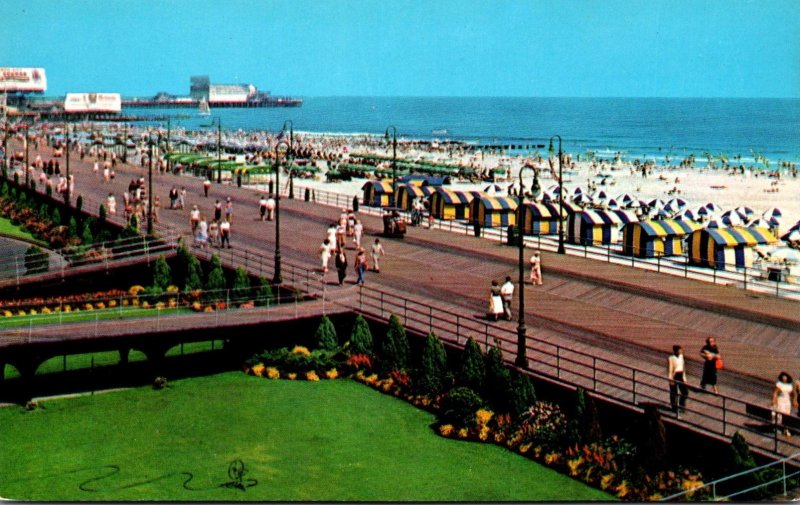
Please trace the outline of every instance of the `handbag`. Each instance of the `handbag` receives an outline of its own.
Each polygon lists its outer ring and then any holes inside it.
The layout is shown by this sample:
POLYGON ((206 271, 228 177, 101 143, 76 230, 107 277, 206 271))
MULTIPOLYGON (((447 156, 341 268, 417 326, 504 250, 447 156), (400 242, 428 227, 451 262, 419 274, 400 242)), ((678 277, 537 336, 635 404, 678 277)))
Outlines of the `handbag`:
POLYGON ((716 369, 723 369, 724 364, 722 358, 717 357, 715 361, 715 365, 716 369))

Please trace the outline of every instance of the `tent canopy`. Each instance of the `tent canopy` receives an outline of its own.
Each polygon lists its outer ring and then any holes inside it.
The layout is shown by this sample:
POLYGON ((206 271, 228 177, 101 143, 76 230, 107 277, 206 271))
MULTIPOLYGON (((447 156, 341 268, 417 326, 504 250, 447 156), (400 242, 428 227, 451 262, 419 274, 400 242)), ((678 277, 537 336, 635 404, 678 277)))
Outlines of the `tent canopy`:
POLYGON ((745 245, 750 246, 758 244, 775 243, 777 240, 768 229, 757 227, 748 228, 738 227, 732 227, 730 228, 709 228, 706 230, 713 241, 718 245, 727 246, 745 245))
POLYGON ((687 220, 673 220, 667 219, 665 220, 652 220, 639 222, 634 224, 640 226, 645 234, 650 237, 665 237, 673 235, 684 235, 701 228, 701 225, 693 221, 687 220))
POLYGON ((517 202, 516 198, 496 196, 481 196, 479 199, 482 206, 487 210, 495 211, 506 210, 514 211, 517 207, 517 202))
POLYGON ((388 179, 384 179, 382 180, 371 180, 366 182, 362 188, 362 189, 366 189, 371 186, 373 191, 377 194, 392 194, 393 192, 392 181, 388 179))

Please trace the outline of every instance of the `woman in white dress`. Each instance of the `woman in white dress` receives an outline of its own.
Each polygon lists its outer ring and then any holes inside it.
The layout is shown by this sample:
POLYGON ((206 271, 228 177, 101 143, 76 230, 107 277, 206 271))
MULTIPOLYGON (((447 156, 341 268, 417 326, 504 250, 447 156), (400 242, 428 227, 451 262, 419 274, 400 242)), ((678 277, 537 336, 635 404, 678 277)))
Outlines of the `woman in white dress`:
POLYGON ((331 255, 332 250, 331 247, 331 242, 326 238, 322 244, 319 251, 321 263, 322 271, 323 273, 327 273, 328 269, 328 265, 331 255))
MULTIPOLYGON (((781 372, 775 385, 772 397, 772 409, 776 416, 775 423, 782 424, 783 420, 782 415, 791 415, 792 408, 798 406, 798 401, 794 389, 793 381, 790 375, 785 372, 781 372)), ((784 424, 784 432, 786 436, 791 436, 789 429, 784 424)))
POLYGON ((504 314, 503 304, 500 287, 498 281, 492 279, 490 294, 490 303, 489 318, 495 321, 499 320, 500 316, 504 314))

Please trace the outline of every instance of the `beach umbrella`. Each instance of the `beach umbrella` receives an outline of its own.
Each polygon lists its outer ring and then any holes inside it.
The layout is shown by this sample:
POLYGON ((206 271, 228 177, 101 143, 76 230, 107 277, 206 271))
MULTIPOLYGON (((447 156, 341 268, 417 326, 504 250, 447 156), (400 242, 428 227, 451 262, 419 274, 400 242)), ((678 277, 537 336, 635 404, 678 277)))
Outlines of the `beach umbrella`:
POLYGON ((774 250, 769 254, 769 258, 774 261, 784 261, 788 263, 800 263, 800 250, 788 247, 781 247, 774 250))
POLYGON ((766 219, 775 218, 779 218, 783 217, 780 209, 774 207, 769 209, 762 214, 762 217, 766 219))
POLYGON ((592 200, 591 196, 582 193, 580 194, 576 194, 572 199, 573 202, 580 205, 584 205, 592 202, 592 200))
POLYGON ((577 196, 578 195, 583 193, 583 191, 581 187, 575 187, 577 188, 573 191, 573 195, 577 196))
POLYGON ((635 199, 633 199, 625 205, 628 208, 639 208, 643 205, 641 200, 635 199))
POLYGON ((734 211, 740 215, 743 219, 748 218, 749 218, 754 215, 754 212, 752 208, 744 206, 739 206, 734 209, 734 211))
POLYGON ((794 229, 782 237, 782 240, 786 241, 787 243, 800 242, 800 229, 794 229))
POLYGON ((773 224, 772 226, 769 221, 763 218, 758 218, 747 223, 747 226, 750 227, 773 228, 773 224))
POLYGON ((548 202, 555 201, 556 199, 555 195, 548 191, 544 191, 542 195, 542 202, 548 202))
POLYGON ((691 220, 696 221, 698 217, 696 211, 692 211, 692 210, 687 208, 678 212, 674 217, 676 219, 687 220, 691 220))
POLYGON ((658 209, 662 208, 665 204, 666 203, 662 200, 658 198, 651 200, 646 204, 650 207, 654 209, 658 209))
POLYGON ((720 218, 715 218, 717 217, 710 219, 704 224, 708 228, 726 228, 729 226, 720 218))
POLYGON ((503 191, 502 187, 496 184, 491 184, 483 189, 483 192, 490 194, 495 194, 503 191))
POLYGON ((660 209, 659 209, 655 212, 654 217, 658 219, 667 219, 671 217, 672 213, 662 208, 660 209))
POLYGON ((608 201, 607 205, 609 209, 619 209, 620 207, 619 202, 618 204, 617 200, 612 198, 608 201))
POLYGON ((617 201, 624 205, 626 205, 635 200, 633 196, 627 193, 622 193, 615 198, 617 201))
POLYGON ((743 218, 738 212, 734 211, 727 211, 721 216, 721 220, 726 224, 731 226, 735 226, 743 224, 743 218))
POLYGON ((723 209, 718 205, 712 202, 708 202, 704 207, 710 211, 709 215, 712 214, 718 214, 723 212, 723 209))
POLYGON ((685 202, 682 204, 675 199, 671 199, 663 205, 663 209, 669 212, 677 212, 681 210, 685 207, 685 202))

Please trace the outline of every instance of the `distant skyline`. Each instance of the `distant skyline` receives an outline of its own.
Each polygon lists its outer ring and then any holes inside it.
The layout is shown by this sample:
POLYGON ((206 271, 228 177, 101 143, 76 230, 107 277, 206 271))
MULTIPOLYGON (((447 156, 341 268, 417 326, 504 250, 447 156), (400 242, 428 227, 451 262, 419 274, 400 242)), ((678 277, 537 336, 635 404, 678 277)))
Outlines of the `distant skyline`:
POLYGON ((68 92, 109 92, 146 96, 162 91, 180 95, 188 94, 191 75, 208 75, 213 83, 250 83, 275 95, 312 96, 493 96, 592 97, 800 97, 800 3, 795 0, 496 0, 391 0, 225 0, 3 0, 0 4, 0 67, 45 67, 48 80, 47 96, 61 96, 68 92))

